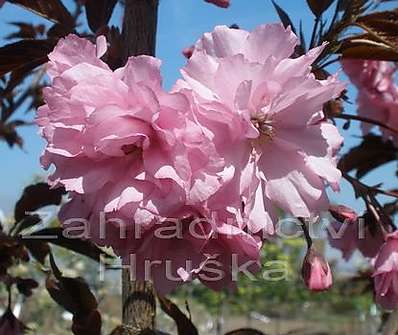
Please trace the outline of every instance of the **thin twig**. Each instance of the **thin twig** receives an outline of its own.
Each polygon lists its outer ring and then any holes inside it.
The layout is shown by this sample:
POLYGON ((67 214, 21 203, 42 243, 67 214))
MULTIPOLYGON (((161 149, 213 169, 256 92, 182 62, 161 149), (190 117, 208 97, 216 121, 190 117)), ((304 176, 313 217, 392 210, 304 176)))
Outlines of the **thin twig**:
POLYGON ((299 218, 300 223, 301 221, 301 225, 307 244, 309 250, 312 246, 313 242, 307 226, 304 219, 303 218, 299 218))
POLYGON ((353 120, 362 122, 374 125, 379 126, 386 129, 398 134, 398 129, 391 127, 377 120, 376 120, 369 118, 356 115, 346 114, 334 114, 333 117, 336 118, 347 120, 353 120))

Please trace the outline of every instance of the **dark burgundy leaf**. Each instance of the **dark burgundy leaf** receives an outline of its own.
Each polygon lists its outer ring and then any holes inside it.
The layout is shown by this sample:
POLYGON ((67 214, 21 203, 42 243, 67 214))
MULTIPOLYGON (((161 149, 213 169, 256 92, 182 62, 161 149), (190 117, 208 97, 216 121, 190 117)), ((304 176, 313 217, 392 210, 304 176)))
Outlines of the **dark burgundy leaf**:
POLYGON ((86 0, 85 3, 86 12, 89 28, 95 33, 104 26, 107 25, 112 15, 115 6, 118 0, 86 0))
POLYGON ((98 304, 96 298, 91 292, 89 286, 84 279, 79 277, 77 278, 64 277, 58 268, 51 254, 50 255, 50 262, 53 275, 48 276, 46 283, 46 287, 50 295, 57 303, 75 316, 84 315, 84 314, 88 315, 93 311, 97 309, 98 304))
POLYGON ((48 60, 47 56, 53 49, 57 40, 49 40, 22 40, 15 43, 9 44, 5 46, 0 48, 0 77, 9 72, 14 71, 33 63, 39 65, 44 63, 48 60))
POLYGON ((311 10, 316 17, 319 17, 331 6, 334 1, 335 0, 307 0, 308 5, 311 10))
POLYGON ((67 237, 64 232, 63 228, 59 227, 54 228, 47 228, 33 233, 29 235, 23 235, 23 241, 29 241, 32 236, 34 240, 38 240, 42 242, 47 242, 67 249, 83 255, 88 257, 98 262, 99 262, 102 255, 108 258, 112 257, 104 251, 99 248, 93 243, 89 241, 76 238, 67 237))
POLYGON ((158 297, 162 310, 175 321, 176 325, 177 325, 178 335, 198 335, 198 330, 189 318, 180 310, 178 306, 171 301, 165 297, 158 296, 158 297))
POLYGON ((396 149, 391 141, 386 141, 380 136, 370 134, 370 135, 365 136, 363 142, 358 146, 353 148, 340 159, 338 166, 339 169, 345 172, 349 172, 353 170, 357 171, 356 176, 360 178, 367 174, 367 173, 380 166, 392 161, 396 160, 396 149))
POLYGON ((73 320, 72 331, 74 335, 101 335, 101 330, 102 324, 101 315, 98 310, 94 310, 89 313, 90 314, 74 315, 73 320))
POLYGON ((28 297, 30 297, 32 294, 33 289, 37 288, 38 286, 38 284, 35 280, 30 278, 26 279, 21 278, 17 277, 16 280, 16 284, 18 289, 20 293, 28 297))
POLYGON ((40 216, 36 215, 28 215, 20 221, 15 225, 15 229, 12 230, 12 233, 15 235, 19 234, 22 231, 29 228, 34 226, 40 223, 42 221, 41 220, 40 216))
POLYGON ((33 239, 23 239, 22 241, 25 246, 29 252, 36 260, 42 264, 45 264, 45 260, 47 256, 50 252, 50 248, 48 244, 48 243, 33 239))
POLYGON ((224 335, 265 335, 264 333, 254 329, 246 328, 242 328, 244 329, 240 329, 229 332, 224 335))
POLYGON ((66 8, 60 0, 8 0, 8 2, 21 6, 39 15, 44 17, 49 20, 69 26, 74 26, 74 19, 66 8))
POLYGON ((286 28, 289 26, 290 26, 293 32, 296 33, 296 30, 288 14, 273 0, 272 1, 272 2, 276 10, 279 17, 285 28, 286 28))
POLYGON ((356 20, 356 24, 365 30, 371 35, 375 38, 383 42, 393 48, 398 48, 398 9, 394 10, 381 12, 372 13, 368 15, 360 17, 356 20))
POLYGON ((49 185, 45 183, 37 183, 39 184, 27 186, 24 190, 22 196, 18 201, 15 207, 14 213, 14 217, 17 223, 18 222, 25 218, 28 214, 28 213, 49 205, 59 205, 65 192, 64 188, 57 188, 51 189, 49 185))
POLYGON ((33 39, 37 37, 39 35, 43 35, 45 31, 45 25, 41 24, 37 25, 30 24, 25 22, 11 22, 10 24, 17 27, 19 30, 15 32, 11 33, 4 38, 7 39, 33 39))
POLYGON ((23 145, 23 141, 22 139, 17 132, 16 128, 18 128, 12 123, 6 123, 0 122, 0 139, 2 139, 7 142, 7 144, 11 147, 15 146, 13 145, 17 145, 20 147, 24 146, 23 145))
POLYGON ((0 319, 0 334, 9 335, 21 335, 25 333, 28 329, 22 322, 18 320, 12 312, 10 308, 9 307, 0 319))

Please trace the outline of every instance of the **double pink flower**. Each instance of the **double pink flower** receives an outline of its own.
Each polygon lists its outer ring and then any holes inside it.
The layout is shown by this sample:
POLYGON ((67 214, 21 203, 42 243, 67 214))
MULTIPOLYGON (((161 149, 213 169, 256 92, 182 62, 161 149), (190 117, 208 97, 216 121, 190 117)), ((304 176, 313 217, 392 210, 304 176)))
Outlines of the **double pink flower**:
POLYGON ((190 60, 182 70, 183 80, 179 80, 171 92, 165 92, 161 87, 160 61, 153 57, 143 56, 130 58, 125 67, 113 71, 100 59, 106 51, 106 40, 99 36, 96 45, 74 35, 62 39, 49 57, 48 72, 53 84, 44 90, 45 105, 39 109, 37 119, 42 134, 48 142, 42 161, 44 167, 56 166, 50 180, 54 186, 62 185, 69 191, 70 200, 62 209, 60 217, 67 227, 81 224, 84 218, 87 237, 102 245, 110 245, 128 263, 133 253, 138 278, 146 279, 146 261, 152 262, 150 276, 162 293, 167 293, 179 283, 197 278, 214 289, 234 286, 234 266, 254 262, 249 271, 256 271, 262 240, 273 234, 277 207, 297 217, 309 217, 327 208, 326 184, 337 190, 341 175, 336 166, 335 155, 343 141, 334 125, 326 121, 322 111, 323 104, 339 95, 345 86, 332 77, 323 81, 317 80, 311 72, 311 65, 322 51, 320 47, 299 58, 290 58, 298 41, 294 33, 278 24, 260 26, 253 32, 218 26, 214 32, 205 34, 195 45, 190 60), (179 234, 159 235, 159 231, 174 230, 177 223, 179 234), (102 234, 101 217, 105 220, 106 235, 102 234), (221 277, 213 278, 215 265, 221 277), (176 280, 165 278, 168 270, 176 280), (192 234, 192 224, 199 234, 192 234))

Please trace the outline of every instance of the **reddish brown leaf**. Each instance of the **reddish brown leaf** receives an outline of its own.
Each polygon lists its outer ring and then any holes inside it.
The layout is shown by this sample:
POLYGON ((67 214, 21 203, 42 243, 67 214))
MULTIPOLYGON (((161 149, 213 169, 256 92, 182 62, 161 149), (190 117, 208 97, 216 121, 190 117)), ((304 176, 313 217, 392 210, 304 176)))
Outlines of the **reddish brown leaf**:
POLYGON ((344 40, 337 52, 342 54, 342 58, 364 59, 379 60, 394 61, 398 61, 398 50, 389 46, 383 42, 377 40, 369 34, 362 34, 354 37, 350 39, 344 40))
POLYGON ((272 2, 282 23, 286 29, 289 25, 290 26, 293 32, 296 33, 296 31, 295 27, 286 11, 281 8, 274 0, 272 0, 272 2))
POLYGON ((224 335, 265 335, 265 334, 257 330, 248 328, 242 328, 244 329, 240 329, 229 332, 224 335))
POLYGON ((311 10, 316 17, 320 17, 331 5, 334 1, 335 0, 307 0, 308 5, 311 10))
POLYGON ((22 241, 25 246, 29 252, 39 263, 44 264, 47 256, 50 252, 50 248, 48 244, 44 242, 36 240, 24 239, 22 241))
POLYGON ((89 28, 95 33, 104 26, 107 25, 112 15, 115 6, 118 0, 86 0, 85 3, 86 12, 89 28))
POLYGON ((44 17, 49 20, 69 26, 74 26, 74 19, 66 8, 60 0, 8 0, 8 2, 21 6, 39 15, 44 17))
POLYGON ((176 325, 177 325, 178 335, 198 335, 198 330, 189 318, 180 310, 178 306, 171 301, 165 297, 158 296, 158 297, 162 310, 175 321, 176 325))
POLYGON ((363 16, 357 19, 356 24, 357 25, 367 31, 370 35, 393 48, 398 48, 398 9, 391 11, 378 12, 363 16))
POLYGON ((48 60, 47 56, 53 49, 57 40, 23 40, 18 42, 6 45, 0 49, 0 76, 12 71, 20 69, 28 64, 34 63, 40 65, 44 63, 48 60))
POLYGON ((69 238, 64 235, 64 230, 60 227, 55 228, 48 228, 35 232, 30 235, 23 235, 23 241, 27 241, 31 238, 38 241, 43 242, 47 242, 67 249, 83 255, 92 259, 98 262, 100 261, 100 256, 102 255, 108 258, 113 257, 103 251, 90 241, 76 238, 69 238))
POLYGON ((33 289, 37 288, 39 286, 37 282, 33 279, 29 278, 25 279, 17 277, 16 280, 17 290, 18 288, 19 292, 27 297, 30 297, 32 294, 33 289))
POLYGON ((73 320, 72 331, 74 335, 101 335, 101 330, 102 324, 101 315, 98 310, 94 310, 89 313, 90 314, 74 315, 73 320))
POLYGON ((84 315, 84 314, 88 315, 97 309, 98 305, 97 300, 90 290, 89 286, 83 278, 76 278, 64 277, 58 268, 51 254, 50 255, 50 262, 53 274, 46 279, 46 287, 50 295, 57 303, 75 316, 84 315))
POLYGON ((15 207, 14 213, 14 217, 17 223, 18 222, 25 218, 28 214, 28 213, 49 205, 60 205, 62 198, 66 191, 62 188, 51 189, 49 185, 45 183, 39 183, 34 185, 29 186, 24 189, 22 196, 18 201, 15 207))
POLYGON ((339 169, 345 172, 349 172, 353 170, 357 171, 356 176, 360 178, 367 174, 367 173, 380 166, 392 161, 396 160, 396 154, 397 150, 391 142, 386 142, 381 136, 371 135, 367 135, 359 146, 353 148, 341 158, 338 165, 339 169))

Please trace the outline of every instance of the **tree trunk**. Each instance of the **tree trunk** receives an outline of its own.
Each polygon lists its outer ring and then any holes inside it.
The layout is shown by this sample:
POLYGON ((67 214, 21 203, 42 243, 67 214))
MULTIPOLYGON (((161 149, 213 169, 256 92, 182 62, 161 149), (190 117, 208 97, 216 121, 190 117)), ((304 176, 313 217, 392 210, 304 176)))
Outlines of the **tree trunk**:
MULTIPOLYGON (((125 11, 123 25, 124 57, 125 61, 129 57, 143 54, 155 56, 157 22, 158 0, 125 0, 125 11)), ((141 331, 154 329, 156 309, 156 299, 152 284, 149 282, 136 282, 131 280, 128 268, 123 270, 122 279, 123 325, 128 329, 130 334, 135 334, 141 331)))
POLYGON ((123 34, 125 57, 126 60, 129 56, 134 56, 143 54, 155 56, 157 22, 158 0, 125 0, 126 3, 124 20, 123 25, 123 34))

